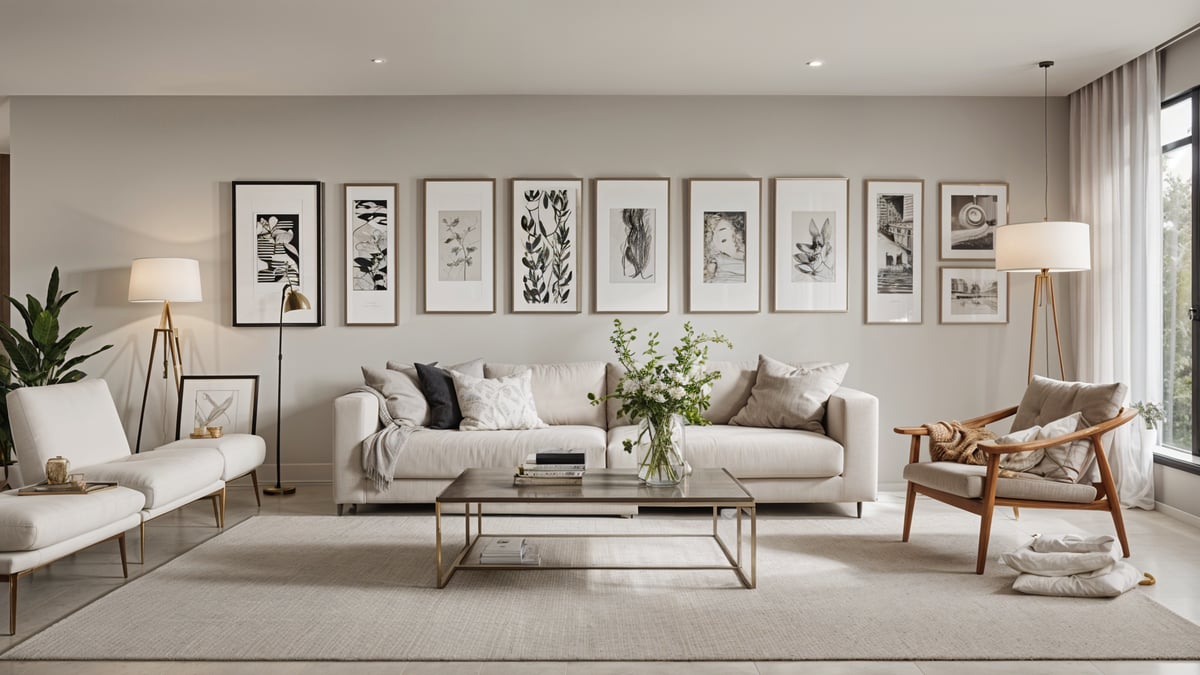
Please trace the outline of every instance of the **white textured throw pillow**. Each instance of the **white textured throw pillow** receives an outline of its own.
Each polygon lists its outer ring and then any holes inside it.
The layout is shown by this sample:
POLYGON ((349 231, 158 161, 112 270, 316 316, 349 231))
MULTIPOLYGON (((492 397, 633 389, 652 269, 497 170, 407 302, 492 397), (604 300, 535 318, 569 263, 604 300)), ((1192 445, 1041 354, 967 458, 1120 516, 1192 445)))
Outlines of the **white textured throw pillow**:
POLYGON ((511 376, 492 379, 477 378, 455 371, 450 371, 454 381, 456 394, 463 417, 459 429, 464 431, 485 430, 508 430, 541 428, 547 426, 538 417, 531 386, 531 372, 527 370, 511 376))
POLYGON ((1036 538, 1011 552, 1003 554, 1002 558, 1005 564, 1021 573, 1042 576, 1056 577, 1090 573, 1110 566, 1120 558, 1120 550, 1113 550, 1110 544, 1109 551, 1074 552, 1070 551, 1056 551, 1040 552, 1034 549, 1036 538))
POLYGON ((756 380, 747 403, 730 421, 731 425, 771 428, 790 428, 825 433, 822 423, 828 398, 839 388, 849 367, 849 363, 812 365, 797 367, 760 355, 756 380))
MULTIPOLYGON (((1001 455, 1000 468, 1018 472, 1026 472, 1037 466, 1044 457, 1044 449, 1031 450, 1033 451, 1001 455)), ((1027 429, 1013 432, 1001 437, 996 440, 996 445, 1014 445, 1037 440, 1042 429, 1040 426, 1034 426, 1027 429)))
MULTIPOLYGON (((1086 438, 1044 449, 1043 460, 1028 472, 1056 481, 1074 483, 1078 482, 1081 475, 1093 461, 1090 441, 1086 438)), ((1083 423, 1082 414, 1078 412, 1045 424, 1039 434, 1039 439, 1047 439, 1074 433, 1083 423)))
POLYGON ((1117 561, 1110 565, 1090 573, 1056 577, 1049 577, 1030 574, 1020 574, 1014 582, 1013 589, 1022 593, 1049 596, 1082 597, 1116 597, 1138 585, 1144 577, 1135 567, 1123 561, 1117 561))

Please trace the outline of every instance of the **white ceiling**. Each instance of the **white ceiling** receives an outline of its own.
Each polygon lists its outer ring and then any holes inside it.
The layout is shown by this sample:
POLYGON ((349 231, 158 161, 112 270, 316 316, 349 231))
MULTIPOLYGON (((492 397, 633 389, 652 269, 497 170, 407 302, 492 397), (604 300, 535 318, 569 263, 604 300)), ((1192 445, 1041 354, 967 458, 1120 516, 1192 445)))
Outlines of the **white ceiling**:
POLYGON ((1066 94, 1200 21, 1199 0, 565 0, 0 0, 0 95, 120 94, 124 95, 585 94, 1039 95, 1043 84, 1035 61, 1051 58, 1059 63, 1050 73, 1052 94, 1066 94), (818 70, 803 65, 816 57, 827 63, 818 70), (377 56, 389 59, 382 67, 368 63, 377 56))

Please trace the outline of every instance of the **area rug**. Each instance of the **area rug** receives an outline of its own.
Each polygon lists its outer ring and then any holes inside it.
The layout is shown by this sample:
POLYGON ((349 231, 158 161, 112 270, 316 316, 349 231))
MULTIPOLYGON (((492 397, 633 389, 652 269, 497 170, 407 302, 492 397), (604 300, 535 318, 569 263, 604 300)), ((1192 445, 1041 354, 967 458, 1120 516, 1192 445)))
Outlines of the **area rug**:
MULTIPOLYGON (((931 514, 919 519, 912 544, 899 543, 895 518, 760 518, 758 526, 758 589, 746 590, 729 571, 462 571, 441 591, 434 586, 434 523, 432 516, 255 517, 86 606, 6 652, 6 659, 97 660, 827 660, 1200 659, 1200 627, 1163 608, 1139 588, 1111 601, 1020 596, 1009 589, 1015 574, 994 560, 985 576, 974 575, 975 519, 931 514)), ((719 562, 720 552, 704 539, 579 539, 543 541, 543 559, 623 563, 719 562)), ((488 531, 646 534, 665 531, 705 533, 712 525, 706 518, 643 515, 636 518, 495 518, 484 521, 488 531)), ((1019 535, 999 524, 994 552, 1013 547, 1019 535)), ((462 519, 447 523, 453 545, 463 540, 462 519)), ((721 521, 726 536, 733 536, 733 521, 721 521)))

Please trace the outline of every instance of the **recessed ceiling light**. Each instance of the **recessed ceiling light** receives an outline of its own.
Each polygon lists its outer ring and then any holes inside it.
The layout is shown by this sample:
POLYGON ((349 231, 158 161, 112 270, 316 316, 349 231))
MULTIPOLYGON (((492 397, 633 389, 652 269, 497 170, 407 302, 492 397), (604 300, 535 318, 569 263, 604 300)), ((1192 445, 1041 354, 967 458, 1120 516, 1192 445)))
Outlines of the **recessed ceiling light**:
POLYGON ((824 62, 818 59, 816 60, 811 60, 805 63, 809 67, 816 68, 822 66, 824 62))
POLYGON ((387 58, 373 58, 369 61, 373 64, 383 64, 387 62, 387 58))

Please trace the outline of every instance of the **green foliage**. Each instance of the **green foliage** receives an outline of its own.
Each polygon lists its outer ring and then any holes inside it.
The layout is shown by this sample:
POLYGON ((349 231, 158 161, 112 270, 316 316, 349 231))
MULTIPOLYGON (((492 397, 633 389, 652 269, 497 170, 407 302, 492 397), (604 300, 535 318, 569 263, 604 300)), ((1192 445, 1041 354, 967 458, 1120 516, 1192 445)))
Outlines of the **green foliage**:
MULTIPOLYGON (((706 425, 710 423, 701 415, 710 403, 711 385, 722 374, 706 370, 710 344, 722 344, 732 349, 732 343, 718 332, 696 334, 690 322, 684 324, 684 336, 672 351, 674 358, 669 360, 657 350, 660 345, 659 332, 648 332, 646 349, 640 354, 647 359, 640 365, 633 348, 637 338, 637 328, 626 329, 619 319, 614 319, 614 329, 610 338, 620 363, 628 371, 613 391, 601 397, 589 392, 588 399, 595 406, 611 398, 623 401, 618 413, 636 422, 642 419, 663 420, 674 414, 682 415, 689 424, 706 425)), ((626 450, 631 451, 631 444, 626 442, 626 450)))
POLYGON ((1163 431, 1163 442, 1182 449, 1191 449, 1192 429, 1192 323, 1188 312, 1192 304, 1191 285, 1193 267, 1192 254, 1192 188, 1190 176, 1172 172, 1164 161, 1163 177, 1163 362, 1165 417, 1163 431))
POLYGON ((88 330, 90 326, 77 327, 60 336, 60 314, 64 305, 77 291, 61 293, 59 286, 59 269, 54 267, 43 303, 28 293, 24 304, 10 296, 5 296, 24 322, 24 333, 10 325, 0 325, 0 344, 5 352, 0 355, 0 384, 3 388, 0 397, 0 464, 7 465, 12 463, 13 444, 7 406, 6 393, 21 387, 47 385, 79 381, 86 374, 76 368, 89 358, 112 347, 108 344, 90 353, 67 358, 74 342, 88 330))
POLYGON ((1140 416, 1144 424, 1147 429, 1156 429, 1160 423, 1165 420, 1164 412, 1162 408, 1153 402, 1140 402, 1134 402, 1133 407, 1138 410, 1140 416))

